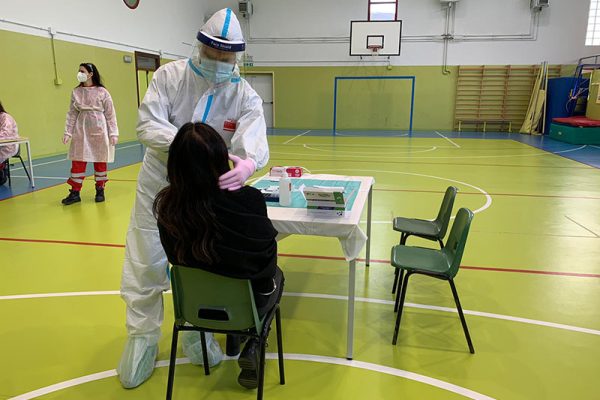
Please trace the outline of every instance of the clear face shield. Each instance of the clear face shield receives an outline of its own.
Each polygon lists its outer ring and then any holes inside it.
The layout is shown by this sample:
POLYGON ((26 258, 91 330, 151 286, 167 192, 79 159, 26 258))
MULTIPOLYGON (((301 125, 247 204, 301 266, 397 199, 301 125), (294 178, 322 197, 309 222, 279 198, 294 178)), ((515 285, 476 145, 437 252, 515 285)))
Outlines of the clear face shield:
POLYGON ((235 76, 239 76, 238 62, 242 59, 243 52, 235 52, 219 50, 206 45, 196 39, 192 53, 191 60, 197 74, 199 74, 209 81, 216 84, 225 82, 235 76))

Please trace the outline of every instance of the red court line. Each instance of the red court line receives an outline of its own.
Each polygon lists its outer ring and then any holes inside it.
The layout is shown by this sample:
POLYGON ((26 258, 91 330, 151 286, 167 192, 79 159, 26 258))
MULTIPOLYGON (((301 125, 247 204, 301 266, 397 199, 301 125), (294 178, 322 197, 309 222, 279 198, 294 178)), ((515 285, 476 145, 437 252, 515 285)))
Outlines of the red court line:
MULTIPOLYGON (((600 200, 600 197, 586 196, 572 196, 550 195, 525 194, 505 193, 487 193, 491 196, 499 196, 520 197, 549 198, 572 199, 579 199, 600 200)), ((427 190, 405 189, 387 189, 373 188, 374 191, 404 192, 425 193, 444 193, 444 191, 427 190)), ((471 192, 459 191, 460 194, 475 195, 482 195, 482 192, 471 192)))
MULTIPOLYGON (((554 155, 558 156, 571 161, 575 161, 577 163, 590 167, 597 169, 598 169, 598 165, 589 164, 583 161, 578 160, 574 158, 566 157, 568 156, 563 156, 564 153, 557 153, 537 147, 531 144, 523 142, 518 142, 530 147, 547 152, 554 155)), ((515 139, 510 139, 513 140, 515 139)))
POLYGON ((486 271, 505 272, 524 273, 531 274, 550 275, 559 276, 582 277, 596 278, 600 278, 600 274, 565 272, 552 271, 534 270, 518 269, 506 268, 484 267, 465 266, 461 265, 460 267, 461 269, 480 270, 486 271))
POLYGON ((125 248, 126 245, 105 243, 87 242, 68 241, 56 240, 30 239, 8 238, 0 237, 0 241, 22 242, 27 243, 36 243, 59 244, 89 246, 111 247, 115 248, 125 248))
MULTIPOLYGON (((418 165, 444 165, 467 166, 492 167, 504 167, 527 168, 540 168, 547 169, 551 168, 560 169, 584 169, 588 170, 590 166, 584 163, 585 167, 581 166, 575 166, 529 165, 507 164, 491 164, 469 163, 447 162, 419 162, 418 165)), ((339 159, 314 159, 313 162, 340 162, 363 163, 368 163, 372 164, 374 160, 361 160, 339 159)), ((392 161, 376 160, 377 164, 415 164, 415 160, 409 161, 392 161)), ((306 162, 306 159, 302 158, 294 158, 270 157, 270 161, 274 161, 279 160, 284 161, 299 161, 306 162)))
MULTIPOLYGON (((464 269, 485 271, 504 272, 561 276, 581 277, 592 278, 600 278, 600 274, 583 273, 550 271, 506 268, 488 267, 462 266, 460 268, 464 269)), ((117 244, 90 242, 64 241, 60 240, 27 239, 15 238, 8 238, 0 237, 0 241, 5 241, 31 243, 61 244, 87 246, 94 246, 118 248, 126 248, 121 244, 117 244)), ((345 257, 309 255, 301 254, 278 253, 278 256, 283 257, 309 259, 327 260, 336 261, 345 261, 345 257)), ((371 259, 371 263, 390 264, 390 260, 375 259, 371 259)), ((357 261, 363 262, 367 260, 358 257, 357 261)))
MULTIPOLYGON (((479 270, 485 271, 504 272, 549 275, 562 276, 583 277, 596 278, 600 278, 600 274, 581 273, 571 272, 546 271, 522 269, 501 268, 491 267, 485 267, 465 266, 461 265, 460 269, 479 270)), ((278 256, 296 258, 320 259, 327 260, 345 261, 346 258, 340 257, 305 255, 279 253, 278 256)), ((390 264, 390 260, 372 259, 369 262, 375 263, 390 264)), ((363 257, 356 260, 362 262, 367 261, 363 257)))

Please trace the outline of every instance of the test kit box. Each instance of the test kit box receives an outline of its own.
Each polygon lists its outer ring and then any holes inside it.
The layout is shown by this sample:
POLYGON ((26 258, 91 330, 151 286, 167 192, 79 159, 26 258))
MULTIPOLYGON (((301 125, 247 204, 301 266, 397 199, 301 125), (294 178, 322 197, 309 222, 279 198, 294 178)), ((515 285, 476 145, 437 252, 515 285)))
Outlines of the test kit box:
POLYGON ((303 172, 302 167, 292 166, 274 166, 276 167, 271 167, 269 174, 270 176, 277 177, 282 177, 284 171, 287 172, 288 177, 294 178, 301 177, 303 172))
POLYGON ((266 202, 279 202, 279 187, 277 186, 269 186, 269 187, 261 189, 260 190, 266 202))
POLYGON ((346 206, 343 191, 344 193, 344 187, 304 187, 303 192, 307 202, 307 212, 310 214, 322 216, 331 216, 336 217, 345 216, 346 210, 346 206))

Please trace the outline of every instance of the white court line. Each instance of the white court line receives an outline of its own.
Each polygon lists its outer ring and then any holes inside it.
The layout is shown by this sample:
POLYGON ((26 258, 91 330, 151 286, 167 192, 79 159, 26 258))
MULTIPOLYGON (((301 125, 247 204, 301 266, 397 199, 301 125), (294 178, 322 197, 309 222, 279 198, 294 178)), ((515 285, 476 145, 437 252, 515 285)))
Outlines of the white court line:
MULTIPOLYGON (((593 329, 526 318, 516 317, 508 315, 499 314, 463 309, 464 314, 487 318, 497 319, 558 329, 600 336, 600 330, 593 329)), ((0 296, 0 300, 11 300, 32 299, 49 298, 68 297, 106 295, 119 295, 120 291, 91 291, 89 292, 75 292, 53 293, 31 294, 0 296)), ((284 292, 283 297, 296 297, 311 298, 348 301, 348 297, 343 295, 336 295, 320 293, 310 293, 284 292)), ((429 310, 453 313, 457 313, 456 309, 453 308, 406 302, 405 306, 412 308, 424 309, 429 310)), ((355 301, 366 303, 376 304, 393 305, 395 301, 389 300, 361 297, 356 297, 355 301)), ((167 290, 165 294, 171 294, 172 290, 167 290)))
MULTIPOLYGON (((292 146, 305 146, 303 145, 312 146, 317 146, 350 147, 355 147, 362 148, 366 147, 385 148, 404 148, 408 149, 417 148, 424 148, 428 149, 433 146, 413 145, 399 145, 385 144, 381 145, 367 144, 354 144, 332 143, 303 143, 301 144, 295 144, 292 146)), ((452 146, 442 146, 438 145, 437 148, 455 148, 452 146)), ((281 144, 274 143, 270 146, 276 146, 281 144)), ((478 150, 477 148, 472 150, 478 150)))
MULTIPOLYGON (((62 158, 62 159, 46 162, 37 164, 33 164, 34 169, 35 168, 39 166, 51 164, 68 160, 68 158, 62 158)), ((135 144, 121 147, 114 149, 116 150, 120 150, 129 148, 134 147, 138 147, 142 145, 138 143, 139 144, 135 144)), ((16 168, 11 168, 11 171, 23 169, 23 167, 14 167, 16 168)))
MULTIPOLYGON (((320 149, 313 147, 304 144, 303 147, 307 149, 324 152, 331 152, 337 154, 339 153, 344 154, 350 154, 355 157, 359 157, 366 158, 364 157, 372 158, 372 155, 355 155, 358 154, 364 154, 367 152, 363 151, 355 152, 351 151, 334 149, 320 149)), ((432 146, 424 150, 420 150, 410 151, 411 154, 416 153, 424 153, 433 151, 437 150, 437 146, 432 146)), ((397 152, 389 152, 373 151, 372 153, 377 155, 386 154, 397 154, 397 152)))
MULTIPOLYGON (((522 323, 547 327, 600 336, 600 330, 592 329, 569 325, 531 319, 499 314, 484 312, 467 310, 463 309, 463 313, 470 315, 522 323)), ((334 295, 318 293, 304 293, 284 292, 284 296, 339 300, 347 301, 349 297, 341 295, 334 295)), ((453 313, 457 313, 457 309, 453 308, 413 303, 405 303, 406 307, 453 313)), ((361 302, 377 304, 394 305, 395 301, 360 297, 356 297, 355 300, 361 302)))
POLYGON ((312 131, 310 130, 307 131, 302 133, 296 136, 295 136, 287 141, 283 143, 284 145, 289 143, 294 140, 312 131))
POLYGON ((386 135, 380 136, 382 135, 374 136, 367 136, 356 134, 358 135, 350 134, 346 134, 338 132, 334 134, 338 136, 348 137, 352 137, 363 138, 368 137, 366 138, 373 137, 379 138, 394 137, 402 137, 409 136, 409 134, 408 133, 402 134, 386 135))
MULTIPOLYGON (((534 157, 560 154, 582 150, 589 145, 583 145, 576 148, 555 152, 550 152, 540 149, 539 152, 526 154, 498 155, 484 155, 462 156, 400 156, 396 157, 388 156, 380 156, 380 158, 405 159, 431 159, 435 160, 450 159, 476 159, 516 157, 534 157)), ((306 157, 307 153, 297 153, 276 151, 272 151, 271 154, 277 154, 292 155, 306 157)), ((311 156, 327 157, 328 155, 311 154, 311 156)))
MULTIPOLYGON (((37 176, 36 174, 35 178, 38 179, 44 179, 59 180, 63 180, 65 181, 69 178, 65 177, 55 177, 37 176)), ((30 179, 26 176, 19 176, 21 175, 15 176, 11 175, 11 179, 14 178, 19 178, 30 179)))
MULTIPOLYGON (((475 400, 494 400, 493 398, 454 384, 424 375, 400 369, 377 364, 340 358, 308 354, 292 353, 284 353, 284 360, 302 361, 336 365, 372 371, 394 376, 421 383, 454 393, 475 400)), ((107 378, 117 376, 116 369, 105 371, 80 377, 41 388, 9 399, 10 400, 27 400, 32 399, 64 389, 107 378)), ((155 363, 155 368, 164 367, 168 367, 170 363, 169 360, 160 360, 155 363)), ((190 362, 188 358, 176 358, 176 365, 188 364, 190 362)), ((278 360, 278 353, 266 353, 266 358, 272 360, 278 360)), ((228 357, 224 356, 224 361, 235 361, 235 357, 228 357)))
POLYGON ((444 135, 437 131, 435 131, 435 133, 443 138, 452 144, 457 148, 460 148, 460 145, 459 145, 444 135))
POLYGON ((4 296, 0 296, 0 300, 7 300, 30 299, 42 298, 65 297, 90 296, 101 295, 119 295, 121 291, 89 291, 87 292, 66 292, 33 294, 13 295, 4 296))
POLYGON ((352 171, 371 172, 369 173, 376 172, 385 173, 400 174, 432 178, 454 183, 456 183, 470 187, 478 191, 483 194, 486 198, 486 203, 481 207, 473 211, 474 214, 481 212, 485 210, 491 206, 492 202, 492 197, 484 190, 478 187, 465 182, 437 176, 422 174, 405 172, 397 171, 373 170, 361 169, 337 169, 333 172, 325 169, 314 171, 317 172, 335 173, 343 171, 352 171))

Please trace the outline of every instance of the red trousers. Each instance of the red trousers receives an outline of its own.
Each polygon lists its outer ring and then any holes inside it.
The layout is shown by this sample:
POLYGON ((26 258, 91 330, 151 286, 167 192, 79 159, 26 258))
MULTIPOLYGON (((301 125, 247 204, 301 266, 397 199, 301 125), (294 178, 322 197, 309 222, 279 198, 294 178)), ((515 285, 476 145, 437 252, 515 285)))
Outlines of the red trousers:
MULTIPOLYGON (((80 191, 82 187, 83 181, 85 177, 87 162, 83 161, 72 161, 71 175, 67 182, 71 186, 74 191, 80 191)), ((108 180, 107 175, 107 162, 94 162, 94 173, 96 185, 97 188, 103 188, 108 180)))

